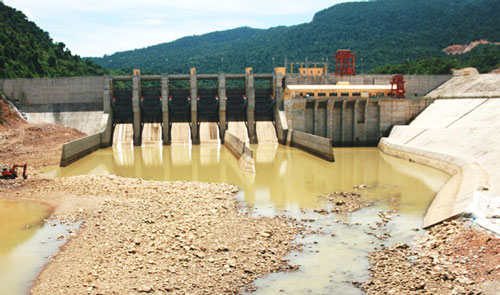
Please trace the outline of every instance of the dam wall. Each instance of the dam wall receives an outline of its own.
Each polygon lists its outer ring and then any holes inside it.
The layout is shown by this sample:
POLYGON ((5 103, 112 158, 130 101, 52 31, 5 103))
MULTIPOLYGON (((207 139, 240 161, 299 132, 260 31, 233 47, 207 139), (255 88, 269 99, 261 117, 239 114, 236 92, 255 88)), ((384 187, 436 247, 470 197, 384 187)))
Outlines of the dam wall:
POLYGON ((500 173, 498 167, 500 156, 500 121, 497 116, 500 112, 500 75, 488 74, 453 78, 429 96, 450 97, 446 99, 437 99, 408 126, 395 126, 388 137, 381 140, 379 147, 388 154, 435 167, 449 173, 451 178, 438 194, 429 208, 424 220, 426 227, 468 212, 473 213, 479 224, 500 234, 500 221, 491 217, 500 214, 500 173), (451 98, 469 94, 473 98, 451 98), (462 93, 455 91, 459 86, 462 93), (498 97, 490 97, 498 93, 498 97))
MULTIPOLYGON (((257 143, 256 130, 256 121, 273 121, 278 141, 283 144, 290 140, 294 131, 329 139, 335 146, 375 146, 381 137, 386 136, 394 125, 407 124, 430 103, 432 99, 407 99, 375 98, 371 99, 335 98, 322 99, 300 98, 283 101, 283 89, 289 84, 333 84, 343 80, 355 84, 389 84, 392 75, 338 76, 331 74, 315 77, 300 76, 292 74, 254 74, 249 67, 244 74, 197 74, 193 67, 188 75, 115 76, 47 78, 0 80, 0 88, 9 98, 17 103, 30 122, 36 123, 47 122, 75 128, 90 135, 100 133, 102 138, 101 147, 111 144, 113 125, 124 123, 134 124, 134 144, 141 144, 142 125, 148 123, 162 123, 163 143, 170 144, 173 123, 189 124, 192 144, 198 144, 201 136, 199 126, 201 122, 218 124, 221 142, 225 137, 224 133, 231 125, 240 122, 246 125, 245 131, 250 143, 257 143)), ((405 76, 407 93, 414 96, 422 96, 452 77, 445 75, 431 76, 411 75, 405 76)))
POLYGON ((406 125, 431 103, 433 99, 316 99, 296 98, 284 101, 287 122, 290 129, 330 139, 334 146, 375 146, 382 136, 387 136, 394 125, 406 125))
POLYGON ((104 114, 104 105, 103 94, 106 77, 101 76, 99 77, 73 77, 51 78, 18 79, 0 80, 0 90, 9 98, 15 102, 26 116, 29 122, 34 123, 52 123, 64 126, 75 128, 85 133, 90 134, 101 132, 106 126, 108 114, 104 114))

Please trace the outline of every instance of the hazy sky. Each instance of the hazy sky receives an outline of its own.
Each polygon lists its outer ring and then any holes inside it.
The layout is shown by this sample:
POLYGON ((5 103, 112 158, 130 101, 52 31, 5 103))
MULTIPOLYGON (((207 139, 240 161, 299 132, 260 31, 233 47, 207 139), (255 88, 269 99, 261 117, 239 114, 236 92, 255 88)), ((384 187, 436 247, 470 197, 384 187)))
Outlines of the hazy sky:
POLYGON ((158 0, 5 0, 4 3, 23 12, 42 29, 48 32, 55 42, 64 42, 73 53, 82 56, 96 56, 153 45, 174 40, 186 36, 245 26, 264 28, 281 25, 293 25, 311 21, 316 12, 347 0, 272 0, 158 0))

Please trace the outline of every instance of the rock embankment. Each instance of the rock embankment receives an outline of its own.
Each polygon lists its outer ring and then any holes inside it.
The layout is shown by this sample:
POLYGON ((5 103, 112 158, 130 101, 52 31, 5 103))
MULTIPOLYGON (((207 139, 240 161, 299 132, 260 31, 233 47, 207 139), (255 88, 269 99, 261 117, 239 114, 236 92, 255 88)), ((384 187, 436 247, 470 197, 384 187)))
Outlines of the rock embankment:
MULTIPOLYGON (((60 179, 29 182, 14 188, 24 199, 40 200, 55 205, 55 218, 65 220, 84 220, 83 224, 78 234, 73 236, 41 274, 32 294, 135 294, 139 293, 206 294, 234 294, 263 274, 291 269, 284 256, 296 247, 292 242, 298 230, 283 218, 253 218, 242 212, 234 195, 238 189, 232 185, 185 182, 160 182, 109 176, 82 176, 60 179)), ((0 197, 8 195, 10 190, 0 189, 0 197)))

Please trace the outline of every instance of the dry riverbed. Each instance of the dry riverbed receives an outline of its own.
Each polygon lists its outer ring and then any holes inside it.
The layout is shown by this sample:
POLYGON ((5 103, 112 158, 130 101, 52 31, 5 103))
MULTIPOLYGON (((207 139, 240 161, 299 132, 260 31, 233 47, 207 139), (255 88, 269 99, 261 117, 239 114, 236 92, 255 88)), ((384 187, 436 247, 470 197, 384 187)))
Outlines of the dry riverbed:
MULTIPOLYGON (((240 207, 234 196, 238 189, 232 185, 185 182, 160 182, 109 176, 83 176, 62 179, 31 181, 15 188, 16 194, 24 199, 44 201, 55 206, 54 218, 73 221, 84 220, 78 233, 71 238, 60 253, 46 266, 33 290, 33 294, 130 294, 142 293, 207 294, 237 293, 260 275, 292 269, 283 257, 296 247, 292 242, 299 230, 283 218, 253 218, 240 211, 240 207)), ((1 189, 0 196, 5 197, 9 191, 1 189)))

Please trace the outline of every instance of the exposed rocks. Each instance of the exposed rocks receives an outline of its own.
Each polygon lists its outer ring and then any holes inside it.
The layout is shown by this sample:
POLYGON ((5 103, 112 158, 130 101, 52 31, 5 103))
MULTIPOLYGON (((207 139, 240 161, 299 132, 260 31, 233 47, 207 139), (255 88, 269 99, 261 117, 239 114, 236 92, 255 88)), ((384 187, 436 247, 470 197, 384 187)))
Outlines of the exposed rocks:
POLYGON ((384 249, 370 253, 369 258, 371 265, 371 279, 361 285, 361 289, 368 294, 481 294, 482 282, 487 281, 494 281, 500 279, 500 256, 500 240, 483 232, 477 230, 466 228, 458 222, 450 222, 435 227, 423 236, 416 238, 415 249, 411 249, 408 244, 396 244, 384 249))
MULTIPOLYGON (((330 202, 333 206, 330 212, 344 214, 353 212, 372 205, 368 202, 362 202, 360 195, 355 193, 341 192, 334 192, 336 193, 321 196, 320 198, 324 198, 330 202)), ((329 213, 324 208, 319 210, 315 210, 315 212, 324 215, 329 213)))

